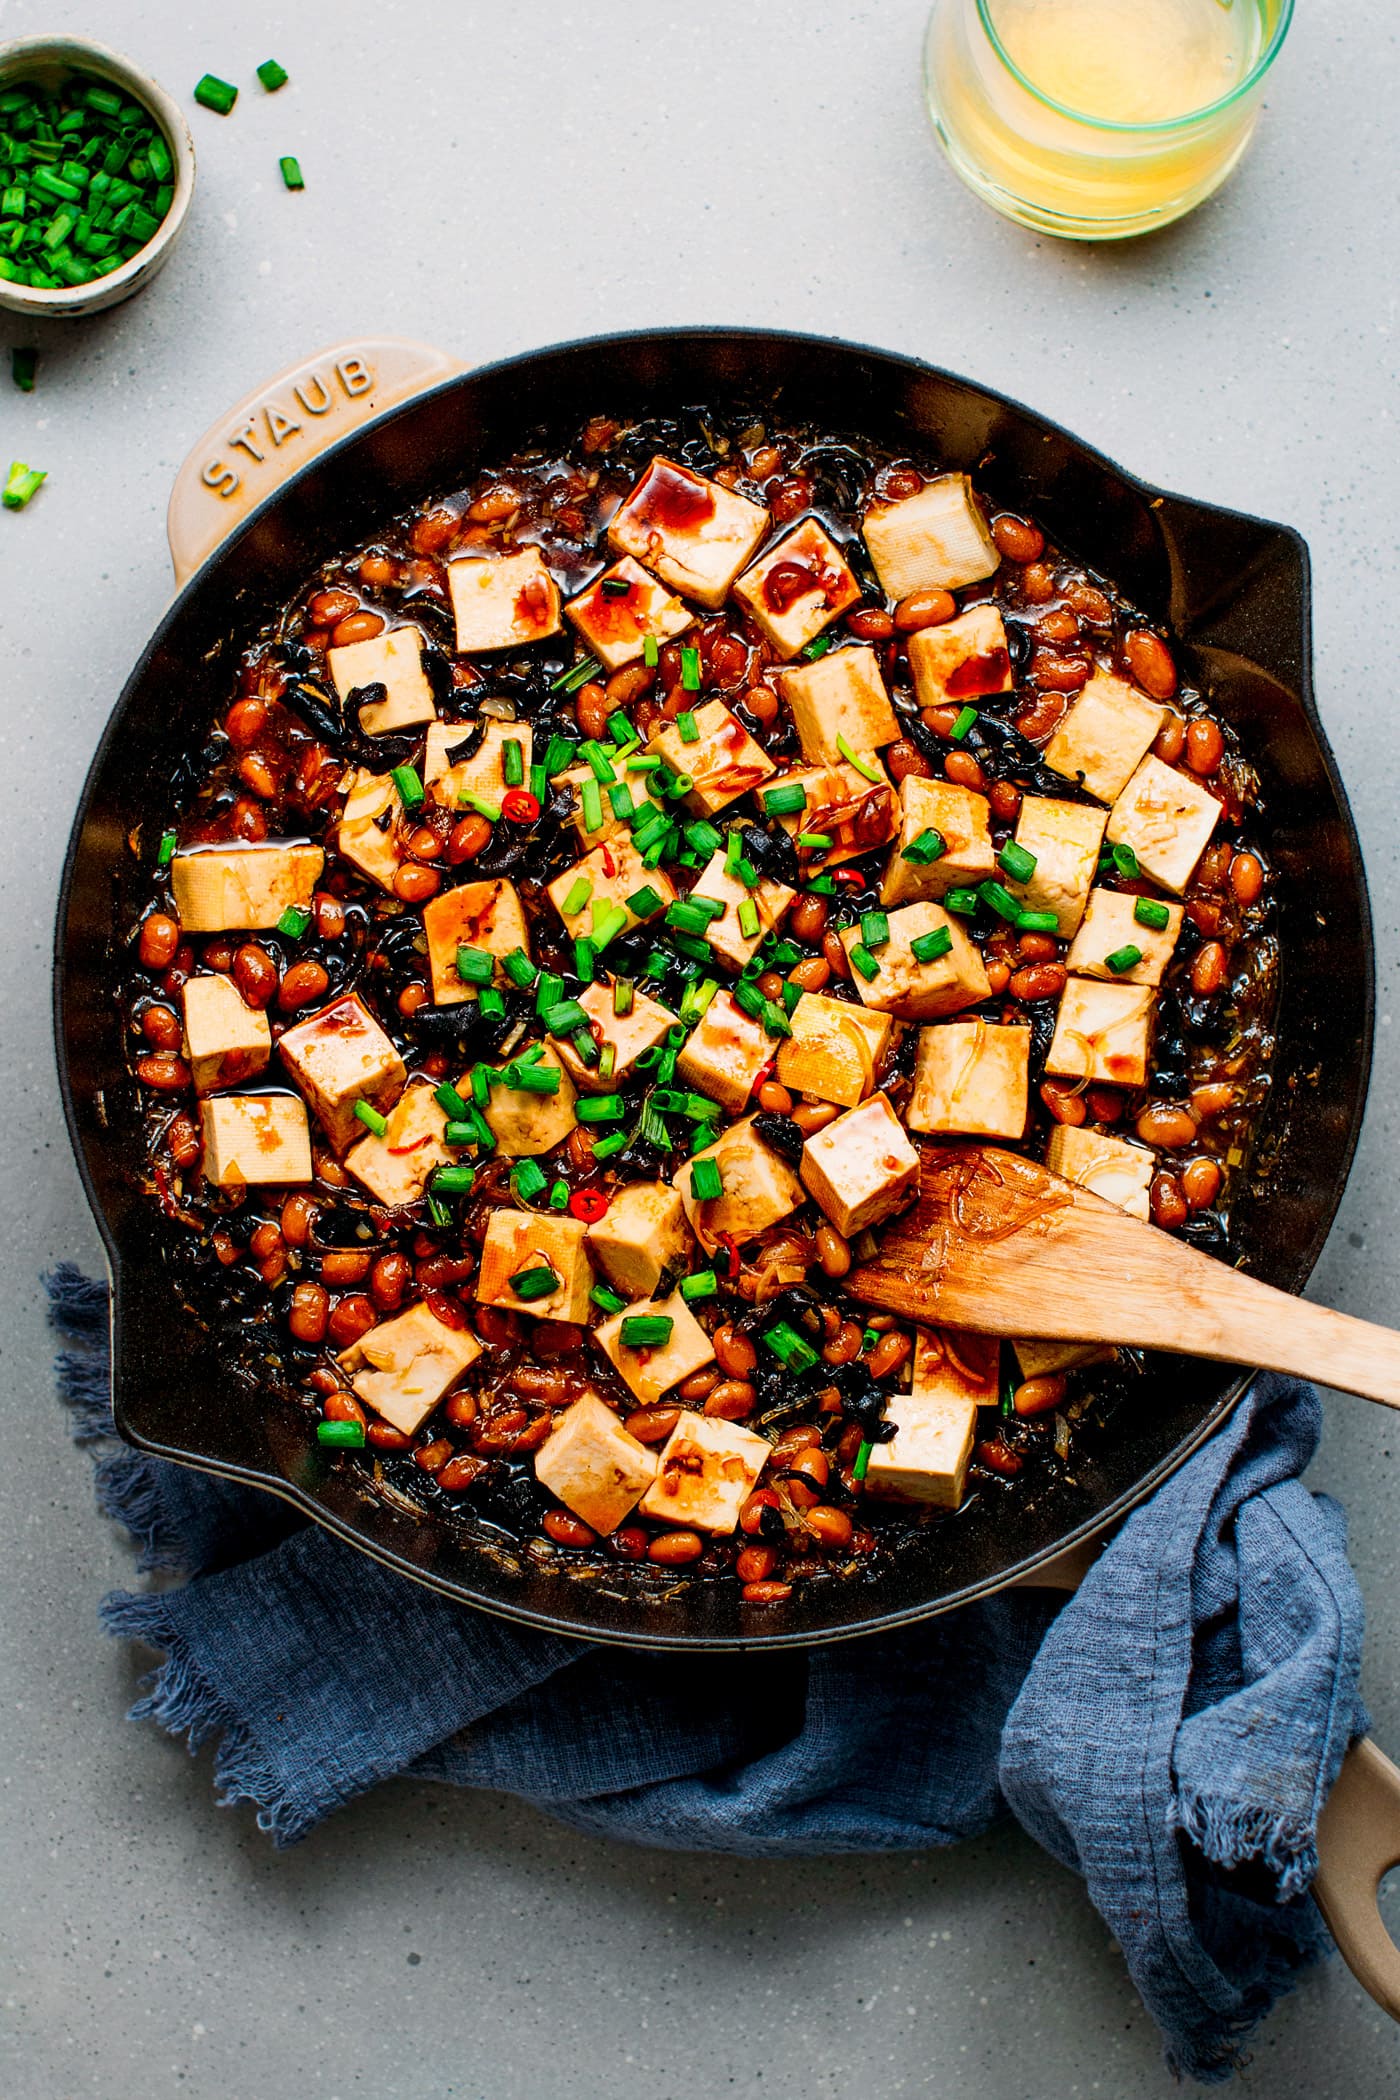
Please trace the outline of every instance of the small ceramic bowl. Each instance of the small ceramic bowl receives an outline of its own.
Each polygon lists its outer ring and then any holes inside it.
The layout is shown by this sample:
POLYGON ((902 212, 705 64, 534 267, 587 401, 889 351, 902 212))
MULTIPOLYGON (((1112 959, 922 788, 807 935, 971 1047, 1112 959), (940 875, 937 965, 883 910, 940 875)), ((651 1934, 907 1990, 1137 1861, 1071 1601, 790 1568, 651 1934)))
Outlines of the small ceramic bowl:
POLYGON ((118 268, 83 285, 50 289, 31 288, 0 277, 0 307, 32 316, 61 318, 78 317, 118 304, 147 284, 164 265, 182 228, 193 195, 195 160, 193 143, 180 108, 159 85, 120 54, 98 43, 75 37, 48 36, 0 42, 0 90, 18 80, 34 79, 55 88, 72 72, 82 72, 110 82, 145 107, 166 138, 173 162, 173 198, 160 227, 143 248, 118 268))

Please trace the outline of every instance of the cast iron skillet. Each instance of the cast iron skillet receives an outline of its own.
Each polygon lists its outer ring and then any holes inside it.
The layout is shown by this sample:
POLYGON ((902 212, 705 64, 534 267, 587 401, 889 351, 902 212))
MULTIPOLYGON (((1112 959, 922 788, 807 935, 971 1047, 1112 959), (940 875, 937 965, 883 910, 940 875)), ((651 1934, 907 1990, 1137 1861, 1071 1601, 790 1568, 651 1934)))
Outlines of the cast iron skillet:
POLYGON ((975 1500, 875 1580, 800 1590, 777 1612, 745 1607, 732 1587, 678 1586, 664 1599, 630 1587, 624 1572, 582 1579, 519 1556, 509 1544, 372 1495, 356 1467, 319 1452, 304 1420, 282 1404, 251 1405, 222 1370, 217 1340, 180 1309, 155 1207, 138 1192, 142 1136, 114 990, 120 941, 149 889, 125 843, 136 826, 149 844, 159 832, 181 756, 226 703, 239 644, 320 560, 434 491, 459 485, 542 423, 566 435, 593 412, 650 414, 723 396, 781 400, 784 416, 858 429, 976 474, 999 501, 1032 514, 1061 542, 1182 638, 1190 673, 1239 731, 1264 780, 1263 836, 1279 876, 1282 998, 1272 1100, 1256 1169, 1235 1210, 1235 1250, 1256 1275, 1295 1292, 1305 1283, 1336 1212, 1360 1124, 1370 1063, 1374 972, 1368 901, 1355 831, 1311 694, 1308 551, 1296 531, 1145 488, 1071 435, 1005 398, 912 360, 809 336, 731 330, 679 330, 594 339, 506 361, 435 386, 304 465, 215 552, 170 608, 122 694, 86 780, 64 872, 56 937, 56 1025, 60 1080, 72 1140, 113 1271, 114 1412, 122 1436, 143 1450, 273 1490, 358 1548, 462 1601, 541 1627, 603 1641, 674 1647, 797 1646, 910 1622, 995 1590, 1112 1523, 1154 1488, 1220 1422, 1247 1382, 1243 1375, 1187 1358, 1152 1363, 1135 1405, 1068 1481, 1032 1499, 975 1500))

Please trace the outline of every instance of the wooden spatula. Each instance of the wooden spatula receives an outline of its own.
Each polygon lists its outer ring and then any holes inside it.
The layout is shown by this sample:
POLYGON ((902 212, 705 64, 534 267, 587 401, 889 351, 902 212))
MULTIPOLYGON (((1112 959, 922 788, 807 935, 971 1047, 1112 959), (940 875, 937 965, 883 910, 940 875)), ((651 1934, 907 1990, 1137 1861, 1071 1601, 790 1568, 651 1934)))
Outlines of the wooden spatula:
POLYGON ((952 1144, 925 1148, 919 1203, 880 1232, 878 1258, 852 1272, 845 1285, 857 1298, 915 1321, 1009 1336, 1076 1340, 1171 1349, 1185 1354, 1290 1372, 1400 1408, 1400 1334, 1317 1305, 1265 1285, 1018 1155, 992 1146, 952 1144))

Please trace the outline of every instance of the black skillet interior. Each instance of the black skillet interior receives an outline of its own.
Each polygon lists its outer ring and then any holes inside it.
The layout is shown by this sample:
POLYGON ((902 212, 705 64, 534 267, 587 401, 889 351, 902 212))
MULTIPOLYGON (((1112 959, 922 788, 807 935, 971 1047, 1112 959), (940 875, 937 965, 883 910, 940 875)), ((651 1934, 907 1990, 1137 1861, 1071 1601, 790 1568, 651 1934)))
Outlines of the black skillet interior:
POLYGON ((1192 673, 1262 768, 1265 836, 1280 878, 1283 991, 1274 1093, 1258 1167, 1235 1212, 1237 1250, 1253 1272, 1289 1290, 1304 1285, 1335 1213, 1359 1127, 1369 1069, 1373 999, 1370 921, 1357 839, 1311 697, 1308 564, 1305 543, 1290 529, 1147 490, 1067 434, 1005 399, 913 361, 811 337, 709 329, 643 334, 566 345, 447 382, 310 463, 208 562, 167 615, 127 686, 92 765, 75 826, 60 902, 56 964, 58 1058, 69 1128, 114 1269, 114 1401, 121 1434, 145 1449, 276 1489, 356 1545, 471 1604, 591 1639, 674 1646, 792 1645, 851 1635, 944 1609, 990 1589, 1127 1510, 1209 1433, 1243 1386, 1238 1375, 1201 1362, 1165 1358, 1149 1367, 1136 1405, 1063 1484, 1037 1498, 978 1501, 928 1534, 877 1581, 800 1589, 778 1614, 743 1606, 729 1586, 683 1585, 656 1595, 616 1577, 582 1579, 519 1557, 511 1547, 366 1492, 357 1466, 320 1453, 304 1421, 275 1403, 253 1408, 221 1373, 217 1339, 178 1311, 153 1207, 139 1192, 140 1128, 114 992, 114 947, 141 902, 126 841, 134 826, 158 833, 181 752, 226 703, 239 644, 319 561, 433 491, 458 486, 541 424, 567 434, 594 412, 651 414, 722 397, 781 402, 785 414, 867 433, 978 474, 980 485, 1040 523, 1186 641, 1192 673))

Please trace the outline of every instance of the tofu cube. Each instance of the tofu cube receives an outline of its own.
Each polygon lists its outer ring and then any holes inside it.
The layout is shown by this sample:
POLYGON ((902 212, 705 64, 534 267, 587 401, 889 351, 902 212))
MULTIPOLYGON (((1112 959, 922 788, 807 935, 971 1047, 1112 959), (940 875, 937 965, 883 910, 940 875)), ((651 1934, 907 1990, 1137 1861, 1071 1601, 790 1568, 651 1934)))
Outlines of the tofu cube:
POLYGON ((797 784, 804 790, 805 804, 798 812, 779 814, 777 821, 793 840, 804 834, 831 837, 831 848, 798 848, 799 862, 807 878, 890 843, 899 830, 899 803, 878 762, 871 761, 882 778, 874 783, 845 761, 794 770, 769 783, 774 788, 797 784))
POLYGON ((773 648, 785 659, 792 658, 861 597, 860 586, 837 546, 816 519, 808 517, 781 540, 769 546, 735 584, 732 593, 773 648))
POLYGON ((655 1477, 660 1458, 625 1430, 615 1413, 590 1389, 560 1415, 552 1432, 535 1457, 537 1480, 578 1518, 604 1537, 617 1529, 655 1477))
POLYGON ((537 547, 529 546, 515 553, 493 558, 470 557, 452 560, 446 566, 456 629, 456 652, 467 655, 517 648, 561 631, 560 593, 537 547))
POLYGON ((615 1052, 612 1074, 604 1079, 597 1063, 586 1066, 571 1038, 553 1045, 566 1072, 581 1092, 612 1092, 628 1078, 641 1054, 662 1044, 670 1028, 677 1023, 677 1016, 639 989, 634 989, 632 1009, 621 1018, 613 1012, 613 987, 594 982, 579 993, 579 1001, 589 1016, 593 1038, 600 1052, 610 1044, 615 1052))
POLYGON ((1089 1189, 1134 1217, 1149 1220, 1149 1191, 1157 1163, 1151 1151, 1108 1134, 1083 1127, 1056 1124, 1045 1152, 1048 1170, 1077 1185, 1089 1189))
POLYGON ((837 1232, 849 1238, 883 1220, 913 1201, 919 1191, 920 1157, 882 1091, 857 1108, 852 1108, 806 1140, 801 1159, 801 1179, 837 1232))
POLYGON ((253 1079, 267 1067, 271 1052, 270 1026, 265 1013, 247 1006, 231 978, 222 974, 191 977, 183 988, 185 1051, 198 1095, 253 1079))
POLYGON ((561 1075, 558 1093, 551 1095, 532 1094, 499 1084, 491 1086, 489 1102, 483 1113, 495 1137, 498 1154, 508 1158, 535 1156, 552 1150, 567 1137, 576 1124, 575 1089, 559 1055, 557 1044, 549 1043, 536 1067, 558 1066, 561 1075))
POLYGON ((917 699, 921 708, 951 705, 960 707, 975 699, 1011 691, 1014 685, 1007 636, 1001 612, 991 603, 975 605, 947 623, 914 631, 908 638, 907 653, 917 699))
POLYGON ((588 1228, 583 1221, 553 1213, 534 1213, 499 1207, 490 1213, 475 1288, 477 1301, 545 1320, 586 1324, 593 1277, 586 1246, 588 1228), (543 1266, 550 1268, 559 1281, 551 1295, 523 1300, 511 1286, 511 1277, 543 1266))
POLYGON ((603 906, 612 904, 626 911, 626 932, 641 921, 628 900, 649 887, 667 904, 675 900, 676 889, 662 868, 647 869, 629 834, 623 831, 599 845, 548 884, 547 892, 568 932, 574 937, 590 934, 597 923, 603 906), (591 883, 589 894, 579 910, 570 916, 563 908, 574 886, 583 877, 591 883))
POLYGON ((1087 909, 1066 959, 1070 973, 1125 983, 1159 986, 1178 941, 1184 914, 1182 906, 1167 904, 1168 925, 1159 932, 1138 922, 1135 915, 1136 896, 1100 887, 1091 891, 1087 909), (1111 971, 1105 958, 1129 946, 1137 947, 1143 959, 1125 972, 1111 971))
POLYGON ((616 512, 608 528, 609 543, 617 554, 632 556, 674 589, 712 611, 722 605, 736 576, 747 563, 769 527, 768 510, 681 465, 657 455, 616 512))
POLYGON ((814 762, 840 763, 839 738, 843 737, 850 748, 865 756, 899 738, 899 728, 873 647, 856 645, 837 649, 809 664, 782 672, 777 683, 790 709, 805 757, 814 762))
POLYGON ((674 773, 692 778, 694 786, 684 799, 690 813, 709 817, 771 777, 777 767, 722 700, 709 700, 693 711, 699 740, 686 744, 674 722, 657 729, 649 739, 648 750, 661 756, 674 773))
POLYGON ((765 936, 775 929, 796 894, 794 890, 770 878, 762 878, 751 892, 739 876, 726 874, 724 851, 717 852, 692 888, 692 897, 716 899, 725 905, 724 913, 707 927, 705 937, 718 960, 731 970, 739 972, 757 950, 765 936), (759 931, 751 936, 742 932, 739 921, 740 910, 745 901, 753 903, 759 931))
POLYGON ((1070 977, 1060 1001, 1055 1030, 1045 1068, 1049 1075, 1129 1087, 1145 1085, 1156 996, 1151 987, 1070 977))
POLYGON ((447 1116, 437 1102, 432 1081, 408 1085, 386 1118, 387 1128, 383 1136, 368 1133, 346 1154, 345 1167, 378 1203, 389 1209, 403 1208, 421 1200, 431 1173, 454 1157, 443 1140, 447 1116))
POLYGON ((642 1499, 641 1514, 679 1528, 693 1528, 721 1536, 735 1532, 741 1508, 756 1484, 773 1449, 767 1440, 737 1423, 686 1411, 662 1450, 657 1475, 642 1499))
POLYGON ((473 739, 477 723, 434 723, 427 732, 423 781, 431 799, 441 807, 457 809, 469 793, 498 803, 507 790, 504 774, 504 749, 509 740, 519 744, 526 779, 533 759, 533 733, 529 723, 486 719, 482 739, 470 756, 454 759, 452 754, 473 739))
POLYGON ((739 1115, 747 1104, 759 1071, 775 1053, 761 1022, 743 1014, 727 990, 718 992, 677 1056, 677 1080, 714 1100, 731 1115, 739 1115))
POLYGON ((304 1103, 293 1094, 263 1093, 214 1097, 201 1104, 204 1173, 209 1181, 220 1187, 305 1183, 313 1178, 308 1120, 304 1103))
POLYGON ((1028 1108, 1028 1081, 1031 1032, 1028 1026, 994 1024, 980 1020, 951 1022, 920 1031, 913 1090, 905 1117, 909 1128, 929 1135, 958 1134, 1019 1139, 1024 1135, 1028 1108))
POLYGON ((1169 710, 1117 675, 1097 667, 1045 747, 1045 764, 1072 779, 1079 778, 1087 791, 1106 803, 1114 803, 1155 740, 1169 710))
POLYGON ((900 784, 901 821, 898 836, 885 868, 879 897, 885 907, 926 899, 940 900, 951 887, 973 887, 996 875, 996 853, 989 830, 990 807, 986 797, 959 785, 908 775, 900 784), (904 852, 929 829, 938 833, 946 849, 937 859, 924 863, 904 859, 904 852))
POLYGON ((325 854, 319 846, 278 842, 198 848, 175 853, 170 865, 171 888, 183 931, 187 934, 273 929, 288 907, 308 908, 324 865, 325 854))
POLYGON ((503 877, 465 883, 441 893, 423 906, 422 916, 427 940, 433 1002, 438 1005, 460 1004, 476 998, 478 988, 463 981, 457 969, 457 953, 461 945, 488 950, 496 960, 492 979, 497 985, 505 981, 499 958, 519 947, 529 954, 527 927, 522 904, 514 884, 503 877))
POLYGON ((1095 1343, 1018 1338, 1011 1342, 1023 1380, 1064 1373, 1095 1363, 1110 1360, 1117 1354, 1113 1348, 1095 1343))
POLYGON ((659 1182, 641 1182, 624 1185, 614 1194, 606 1217, 587 1228, 589 1250, 611 1284, 630 1298, 654 1296, 665 1270, 688 1260, 692 1244, 681 1196, 675 1187, 659 1182))
POLYGON ((694 624, 695 614, 628 556, 623 558, 567 604, 564 611, 590 652, 610 673, 642 656, 646 637, 653 637, 660 645, 679 636, 694 624))
POLYGON ((913 496, 868 510, 863 524, 864 539, 882 587, 891 598, 900 599, 921 588, 941 588, 952 591, 993 576, 1002 561, 966 474, 951 474, 932 480, 913 496))
MULTIPOLYGON (((863 1004, 907 1020, 935 1020, 978 1003, 990 996, 990 986, 980 952, 959 923, 934 901, 921 901, 897 909, 888 915, 889 941, 875 953, 880 969, 871 981, 853 968, 853 982, 863 1004), (919 962, 912 952, 913 940, 942 928, 948 929, 952 945, 946 953, 928 962, 919 962)), ((840 937, 848 953, 862 941, 859 923, 842 931, 840 937)))
POLYGON ((1144 873, 1166 889, 1180 895, 1185 889, 1220 817, 1222 805, 1199 783, 1150 755, 1144 759, 1111 810, 1106 830, 1109 841, 1131 846, 1144 873))
POLYGON ((677 1291, 664 1299, 645 1299, 600 1324, 593 1337, 641 1405, 648 1405, 660 1400, 665 1391, 715 1360, 711 1341, 677 1291), (673 1321, 669 1339, 661 1345, 637 1347, 625 1344, 621 1338, 624 1323, 637 1316, 663 1316, 673 1321))
POLYGON ((375 1326, 339 1355, 338 1362, 349 1375, 355 1395, 369 1408, 407 1436, 413 1435, 483 1349, 479 1340, 467 1330, 449 1327, 438 1320, 423 1302, 375 1326))
POLYGON ((404 625, 365 640, 327 649, 327 664, 343 709, 348 711, 367 735, 393 734, 436 719, 437 712, 432 690, 422 664, 422 638, 416 627, 404 625), (383 697, 356 703, 353 696, 372 686, 383 686, 383 697))
POLYGON ((392 894, 396 877, 405 857, 399 840, 398 825, 403 805, 391 773, 380 775, 362 768, 352 772, 336 838, 338 853, 387 893, 392 894))
POLYGON ((391 1040, 356 993, 343 996, 284 1032, 279 1041, 278 1052, 337 1153, 343 1153, 365 1128, 355 1114, 356 1103, 362 1101, 385 1115, 403 1093, 407 1068, 391 1040))
POLYGON ((731 1125, 714 1143, 677 1168, 674 1180, 682 1198, 688 1221, 707 1254, 713 1253, 723 1233, 742 1245, 799 1208, 806 1198, 802 1185, 788 1161, 755 1133, 752 1116, 731 1125), (722 1174, 722 1194, 717 1198, 698 1200, 693 1194, 692 1171, 697 1159, 713 1159, 722 1174))
POLYGON ((896 1025, 888 1015, 877 1013, 857 1003, 818 993, 805 993, 790 1017, 791 1036, 782 1040, 777 1051, 776 1078, 788 1090, 845 1107, 856 1107, 873 1089, 876 1074, 896 1025))
POLYGON ((865 1483, 866 1493, 882 1499, 956 1510, 963 1498, 979 1406, 995 1405, 999 1390, 999 1346, 993 1339, 961 1331, 921 1330, 917 1333, 911 1390, 892 1395, 885 1417, 897 1426, 893 1440, 872 1447, 865 1483))
POLYGON ((1006 876, 1004 885, 1028 910, 1054 912, 1060 937, 1068 938, 1074 935, 1084 914, 1097 868, 1106 820, 1105 811, 1094 806, 1029 795, 1023 798, 1015 832, 1016 842, 1036 857, 1036 868, 1024 884, 1006 876))

